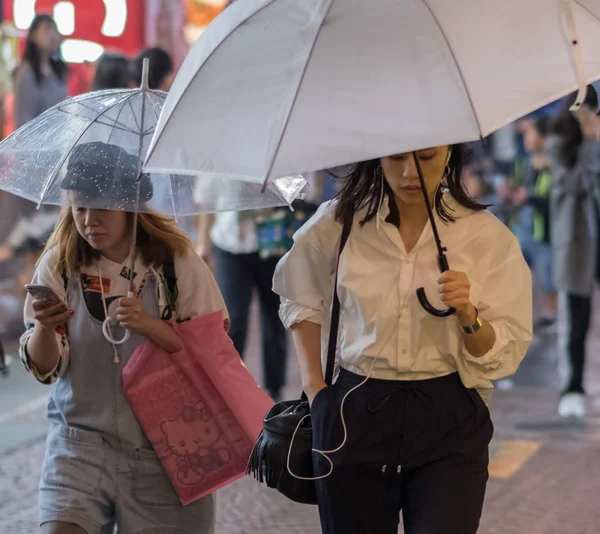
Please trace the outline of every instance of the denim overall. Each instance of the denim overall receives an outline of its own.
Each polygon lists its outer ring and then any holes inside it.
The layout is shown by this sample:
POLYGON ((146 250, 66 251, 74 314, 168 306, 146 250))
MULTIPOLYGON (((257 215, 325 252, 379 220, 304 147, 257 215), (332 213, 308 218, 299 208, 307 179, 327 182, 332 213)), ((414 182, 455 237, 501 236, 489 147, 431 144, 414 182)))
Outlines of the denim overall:
MULTIPOLYGON (((183 508, 156 454, 131 410, 123 393, 122 370, 144 337, 132 333, 128 341, 117 347, 120 363, 113 363, 113 347, 102 334, 102 322, 93 317, 87 309, 79 277, 75 276, 69 282, 67 293, 69 306, 76 311, 68 324, 70 344, 70 364, 64 376, 54 384, 48 407, 49 431, 40 489, 40 504, 41 522, 60 521, 77 524, 92 534, 111 533, 116 522, 119 534, 212 534, 214 530, 215 502, 212 495, 183 508)), ((158 317, 157 279, 148 273, 140 297, 146 313, 158 317)), ((117 325, 112 334, 117 339, 122 338, 123 330, 117 325)))

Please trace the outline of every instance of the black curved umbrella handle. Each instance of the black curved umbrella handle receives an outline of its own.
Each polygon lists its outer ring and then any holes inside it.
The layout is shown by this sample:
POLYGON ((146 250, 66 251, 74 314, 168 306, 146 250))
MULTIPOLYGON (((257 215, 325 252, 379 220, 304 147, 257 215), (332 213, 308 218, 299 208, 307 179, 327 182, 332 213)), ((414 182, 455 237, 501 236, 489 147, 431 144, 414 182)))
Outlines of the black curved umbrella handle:
MULTIPOLYGON (((442 310, 435 308, 429 301, 423 287, 417 289, 417 298, 422 308, 428 313, 433 316, 443 318, 448 317, 455 313, 455 308, 449 308, 442 310)), ((442 273, 450 270, 446 256, 442 253, 438 258, 439 267, 442 273)))
POLYGON ((421 287, 416 290, 418 300, 422 308, 428 313, 433 316, 443 318, 448 317, 455 313, 455 308, 448 308, 444 310, 440 310, 436 308, 429 302, 425 292, 424 288, 421 287))
MULTIPOLYGON (((441 274, 449 270, 449 266, 445 252, 446 248, 442 246, 432 208, 429 198, 419 158, 417 152, 413 152, 413 159, 414 159, 424 200, 435 241, 438 253, 438 263, 441 274)), ((431 305, 425 293, 425 289, 421 287, 416 290, 418 301, 424 310, 431 315, 442 318, 447 317, 455 313, 455 309, 451 308, 440 310, 431 305)))

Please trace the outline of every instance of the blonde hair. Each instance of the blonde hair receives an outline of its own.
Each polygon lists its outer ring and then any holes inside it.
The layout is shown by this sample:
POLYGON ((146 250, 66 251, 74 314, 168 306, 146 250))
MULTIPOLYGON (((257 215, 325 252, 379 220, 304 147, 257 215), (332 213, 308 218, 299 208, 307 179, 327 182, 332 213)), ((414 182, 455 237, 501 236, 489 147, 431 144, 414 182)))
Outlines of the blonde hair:
MULTIPOLYGON (((171 218, 157 213, 141 213, 137 215, 138 227, 136 248, 138 253, 146 265, 160 268, 167 260, 171 259, 176 255, 185 256, 192 251, 191 241, 185 233, 176 227, 175 221, 171 218)), ((42 257, 51 250, 56 248, 57 252, 52 257, 51 269, 58 274, 64 274, 69 278, 75 273, 79 272, 83 266, 90 265, 100 257, 100 252, 92 248, 79 233, 76 227, 71 208, 69 207, 63 210, 61 217, 48 241, 42 257)), ((129 228, 133 220, 133 214, 128 212, 129 228)))

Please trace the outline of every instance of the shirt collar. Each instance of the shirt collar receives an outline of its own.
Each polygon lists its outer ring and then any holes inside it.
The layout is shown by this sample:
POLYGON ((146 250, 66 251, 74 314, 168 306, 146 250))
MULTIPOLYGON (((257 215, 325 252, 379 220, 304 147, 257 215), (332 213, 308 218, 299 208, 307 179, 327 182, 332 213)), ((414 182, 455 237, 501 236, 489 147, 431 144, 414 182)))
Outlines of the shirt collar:
MULTIPOLYGON (((446 205, 450 215, 456 219, 467 215, 471 210, 460 205, 447 190, 443 195, 443 200, 446 205)), ((380 207, 378 215, 381 222, 391 222, 388 219, 392 211, 390 208, 390 198, 386 195, 380 207)), ((435 220, 437 224, 445 224, 440 218, 436 210, 434 208, 433 212, 435 220)))

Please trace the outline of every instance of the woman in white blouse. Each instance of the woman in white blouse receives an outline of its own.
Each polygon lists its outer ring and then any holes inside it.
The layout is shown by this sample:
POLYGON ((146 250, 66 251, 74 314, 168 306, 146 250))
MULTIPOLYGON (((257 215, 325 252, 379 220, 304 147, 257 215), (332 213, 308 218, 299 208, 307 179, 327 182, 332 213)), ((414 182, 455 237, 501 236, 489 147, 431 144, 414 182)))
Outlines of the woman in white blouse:
MULTIPOLYGON (((413 154, 399 154, 353 165, 337 201, 323 205, 315 216, 295 235, 293 249, 280 261, 274 279, 274 289, 281 297, 280 316, 293 335, 302 373, 303 387, 310 400, 314 448, 328 453, 334 465, 332 473, 316 481, 322 527, 325 534, 397 533, 401 510, 406 534, 474 534, 478 527, 488 475, 488 447, 493 431, 487 404, 494 380, 513 374, 524 356, 532 337, 532 295, 530 274, 515 236, 497 219, 469 197, 462 186, 463 146, 438 146, 417 153, 442 242, 446 246, 450 270, 440 276, 437 253, 413 154), (338 250, 343 224, 351 224, 350 234, 339 261, 338 290, 341 307, 338 359, 340 372, 333 386, 325 387, 321 354, 326 352, 338 250), (446 319, 431 316, 420 307, 415 290, 422 286, 436 308, 455 307, 455 315, 446 319)), ((315 476, 328 474, 330 466, 323 454, 315 454, 315 476)))

